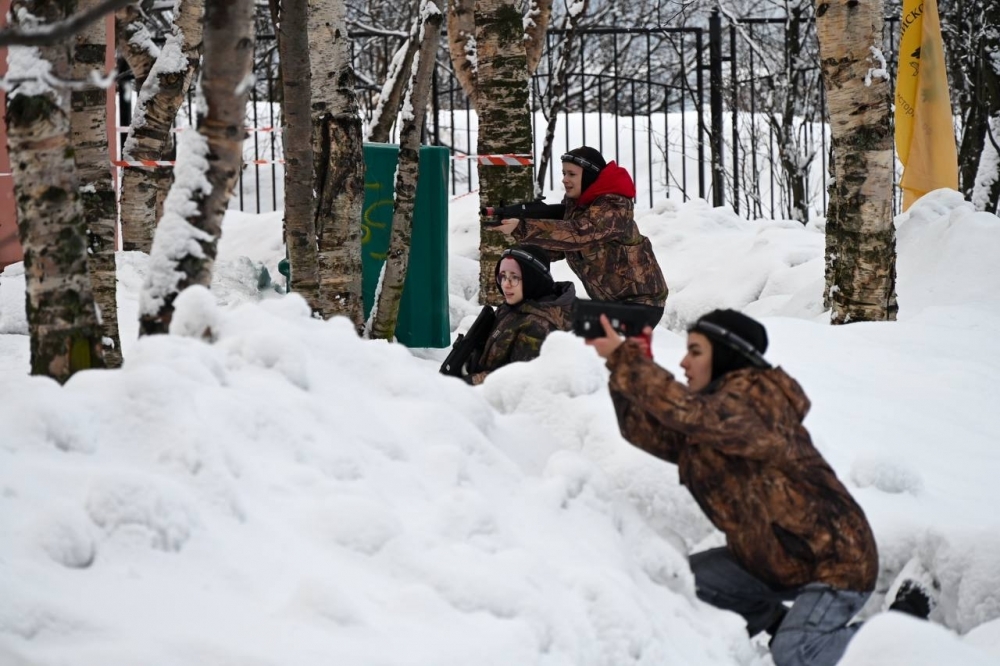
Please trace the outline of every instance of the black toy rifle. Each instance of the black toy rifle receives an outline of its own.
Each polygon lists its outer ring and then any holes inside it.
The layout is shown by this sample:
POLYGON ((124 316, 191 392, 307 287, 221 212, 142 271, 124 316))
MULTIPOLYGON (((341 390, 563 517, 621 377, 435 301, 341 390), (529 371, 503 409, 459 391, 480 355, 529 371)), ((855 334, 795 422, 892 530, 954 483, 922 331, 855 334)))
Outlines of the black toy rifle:
POLYGON ((589 339, 602 337, 606 334, 600 321, 600 314, 606 314, 613 328, 621 334, 627 337, 639 336, 645 327, 654 325, 655 309, 643 305, 604 301, 584 300, 579 299, 574 303, 573 320, 573 331, 576 335, 589 339))
POLYGON ((442 364, 440 370, 442 374, 461 378, 465 374, 471 374, 474 370, 476 364, 495 323, 495 313, 492 307, 487 305, 483 307, 479 315, 467 332, 458 336, 451 351, 442 364))
POLYGON ((485 206, 480 209, 481 215, 485 217, 485 226, 497 226, 505 219, 511 218, 524 219, 528 218, 535 219, 564 219, 566 208, 564 204, 547 204, 540 200, 504 206, 485 206))

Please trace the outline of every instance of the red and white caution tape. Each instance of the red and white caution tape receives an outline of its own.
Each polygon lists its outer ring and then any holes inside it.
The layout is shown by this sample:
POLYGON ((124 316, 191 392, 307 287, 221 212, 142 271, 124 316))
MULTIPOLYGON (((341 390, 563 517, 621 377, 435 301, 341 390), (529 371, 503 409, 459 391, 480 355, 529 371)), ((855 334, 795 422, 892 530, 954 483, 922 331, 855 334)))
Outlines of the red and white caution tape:
POLYGON ((480 164, 498 166, 529 166, 533 164, 533 156, 529 154, 491 154, 489 155, 455 155, 452 159, 459 160, 474 160, 480 164))
MULTIPOLYGON (((454 156, 453 159, 460 160, 470 159, 475 160, 480 164, 499 166, 529 166, 533 164, 533 157, 529 155, 506 154, 508 155, 472 155, 454 156)), ((119 167, 149 167, 170 166, 174 165, 175 161, 151 160, 112 160, 112 164, 119 167)), ((245 164, 263 165, 274 164, 284 164, 286 160, 280 159, 275 160, 258 159, 244 161, 245 164)))
POLYGON ((174 161, 156 160, 111 160, 112 165, 119 167, 153 167, 172 166, 176 163, 174 161))
MULTIPOLYGON (((112 164, 117 167, 166 167, 175 165, 177 161, 159 160, 111 160, 112 164)), ((285 160, 281 159, 275 160, 256 159, 244 161, 244 165, 255 165, 284 164, 285 160)))
MULTIPOLYGON (((267 126, 263 127, 246 127, 245 130, 250 133, 280 133, 283 131, 281 127, 275 126, 267 126)), ((191 127, 176 127, 171 128, 171 132, 176 133, 186 131, 186 130, 195 129, 191 127)), ((118 126, 118 133, 126 134, 130 131, 130 126, 118 126)))
POLYGON ((466 193, 460 194, 452 197, 450 201, 453 202, 459 199, 469 196, 473 194, 477 194, 479 192, 479 188, 470 191, 466 193))

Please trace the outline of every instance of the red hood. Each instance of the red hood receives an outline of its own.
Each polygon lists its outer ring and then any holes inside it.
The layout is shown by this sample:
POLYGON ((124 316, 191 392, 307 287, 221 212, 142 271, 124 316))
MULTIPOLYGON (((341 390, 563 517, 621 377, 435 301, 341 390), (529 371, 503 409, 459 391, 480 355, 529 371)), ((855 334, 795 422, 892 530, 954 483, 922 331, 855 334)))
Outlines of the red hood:
POLYGON ((615 161, 611 161, 601 170, 596 179, 581 195, 577 201, 577 205, 582 206, 588 205, 599 196, 606 194, 615 194, 634 199, 636 195, 635 185, 629 173, 623 168, 617 165, 615 161))

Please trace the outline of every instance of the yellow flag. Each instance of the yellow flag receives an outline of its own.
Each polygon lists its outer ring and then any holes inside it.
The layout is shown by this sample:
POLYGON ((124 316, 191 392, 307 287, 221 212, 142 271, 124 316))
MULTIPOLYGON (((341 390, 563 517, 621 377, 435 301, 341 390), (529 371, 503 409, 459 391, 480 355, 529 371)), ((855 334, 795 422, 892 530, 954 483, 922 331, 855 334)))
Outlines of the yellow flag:
POLYGON ((957 154, 942 38, 936 0, 903 0, 895 101, 895 139, 897 152, 904 169, 901 182, 903 190, 903 211, 924 194, 938 188, 958 189, 958 171, 957 154))

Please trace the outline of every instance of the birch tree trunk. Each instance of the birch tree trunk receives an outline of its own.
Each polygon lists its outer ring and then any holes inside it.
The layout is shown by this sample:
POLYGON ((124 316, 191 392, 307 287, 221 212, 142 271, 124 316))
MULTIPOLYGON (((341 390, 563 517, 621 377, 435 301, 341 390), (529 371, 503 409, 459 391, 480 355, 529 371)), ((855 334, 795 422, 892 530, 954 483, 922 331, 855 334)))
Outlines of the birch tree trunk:
POLYGON ((455 75, 473 107, 478 109, 478 79, 476 33, 476 0, 448 0, 447 19, 447 30, 449 46, 449 52, 455 75))
MULTIPOLYGON (((31 374, 49 376, 62 383, 79 370, 103 367, 101 332, 88 274, 86 229, 77 192, 78 186, 70 142, 69 93, 52 89, 47 82, 50 76, 65 80, 69 79, 72 42, 67 42, 40 48, 10 47, 8 78, 18 82, 8 93, 6 117, 8 144, 13 174, 20 243, 23 247, 26 282, 26 312, 29 329, 31 374)), ((54 0, 15 0, 11 6, 11 25, 30 29, 65 18, 64 5, 54 0)))
MULTIPOLYGON (((465 94, 475 108, 479 109, 478 98, 479 90, 477 60, 478 54, 477 16, 480 11, 494 11, 484 5, 482 0, 448 0, 447 17, 447 28, 450 57, 456 77, 459 81, 465 94)), ((544 49, 547 29, 551 18, 552 0, 531 0, 525 16, 521 20, 521 29, 523 33, 527 71, 531 74, 536 70, 544 49)), ((515 3, 516 11, 520 12, 520 3, 515 3)))
POLYGON ((140 334, 168 333, 177 295, 190 285, 209 286, 224 214, 242 166, 242 147, 246 131, 246 105, 250 87, 255 38, 253 0, 208 0, 205 5, 204 24, 204 60, 200 85, 204 103, 198 115, 198 130, 182 133, 174 184, 167 198, 163 218, 154 239, 150 260, 150 267, 140 304, 140 334))
POLYGON ((825 226, 825 236, 826 240, 824 270, 825 279, 823 297, 823 310, 833 310, 833 299, 835 279, 835 271, 837 267, 839 252, 838 242, 840 238, 838 222, 840 218, 838 209, 836 164, 832 147, 828 150, 828 180, 827 193, 828 197, 827 218, 825 226))
MULTIPOLYGON (((514 0, 479 0, 476 9, 475 39, 477 46, 478 74, 478 106, 479 132, 477 150, 479 154, 532 154, 532 123, 528 105, 529 81, 521 15, 514 0)), ((528 165, 505 166, 487 165, 479 163, 480 200, 486 205, 509 204, 533 199, 534 189, 532 167, 528 165)), ((498 305, 503 299, 494 287, 494 266, 509 242, 503 234, 481 224, 480 241, 480 302, 498 305)))
POLYGON ((391 134, 391 130, 397 118, 403 93, 408 82, 414 56, 420 44, 418 34, 420 20, 418 16, 414 21, 409 37, 400 47, 394 55, 387 72, 386 79, 381 90, 373 113, 366 140, 370 142, 387 143, 391 134))
POLYGON ((289 258, 291 288, 305 298, 314 312, 319 312, 317 237, 315 225, 314 170, 311 140, 311 74, 309 62, 309 46, 307 34, 308 0, 284 0, 281 7, 278 34, 279 58, 283 89, 283 142, 285 161, 284 183, 285 191, 284 234, 289 258))
MULTIPOLYGON (((116 197, 109 158, 106 95, 105 87, 93 86, 74 88, 71 94, 71 133, 77 177, 86 185, 80 192, 83 214, 88 236, 88 263, 93 295, 99 309, 103 337, 102 341, 104 361, 107 367, 116 368, 122 365, 116 294, 115 234, 117 223, 116 197)), ((76 34, 72 70, 73 79, 79 82, 87 81, 93 73, 103 75, 105 66, 106 30, 104 21, 95 21, 76 34)), ((99 4, 99 0, 81 0, 76 11, 85 11, 99 4)))
POLYGON ((125 60, 134 77, 134 89, 137 93, 142 87, 160 51, 159 47, 155 43, 141 12, 137 5, 130 5, 116 11, 115 20, 115 38, 117 51, 125 60))
MULTIPOLYGON (((534 73, 540 61, 545 45, 547 29, 550 22, 552 11, 552 0, 531 0, 525 18, 525 43, 528 74, 534 73)), ((570 15, 574 17, 582 16, 586 10, 585 6, 573 9, 571 5, 568 11, 575 12, 570 15)))
POLYGON ((980 23, 982 30, 977 36, 982 57, 976 65, 978 82, 979 117, 983 118, 980 144, 981 148, 972 189, 972 201, 978 210, 997 213, 1000 206, 1000 2, 983 4, 980 23))
POLYGON ((1000 113, 996 113, 989 120, 982 153, 978 169, 972 200, 978 210, 997 214, 1000 210, 1000 154, 1000 113))
MULTIPOLYGON (((123 153, 123 160, 164 160, 172 144, 172 127, 178 111, 183 103, 198 66, 203 32, 202 21, 206 0, 179 0, 174 26, 150 71, 147 80, 139 91, 123 153)), ((121 213, 123 249, 149 252, 156 224, 162 213, 163 205, 173 174, 169 168, 133 166, 123 169, 121 200, 121 213)))
POLYGON ((355 78, 350 59, 350 45, 346 25, 346 8, 342 0, 309 0, 308 36, 312 79, 312 142, 317 202, 315 223, 318 245, 319 293, 319 314, 326 319, 337 314, 347 316, 361 333, 363 323, 361 244, 361 210, 364 199, 364 166, 362 121, 354 88, 355 78))
POLYGON ((854 0, 848 3, 818 0, 816 11, 820 54, 831 124, 835 182, 828 212, 827 251, 832 268, 828 275, 832 282, 828 287, 832 305, 832 323, 841 324, 856 321, 894 320, 897 312, 895 289, 895 236, 891 206, 893 175, 893 138, 889 107, 890 92, 888 78, 867 75, 876 65, 872 57, 872 47, 882 43, 883 5, 882 0, 854 0))
POLYGON ((390 242, 377 294, 378 300, 371 314, 371 338, 391 340, 395 333, 406 274, 411 244, 412 221, 419 170, 419 149, 438 46, 443 17, 437 5, 430 0, 424 0, 420 10, 421 28, 419 37, 420 49, 416 55, 403 108, 403 125, 400 136, 400 145, 394 190, 394 206, 390 242))

